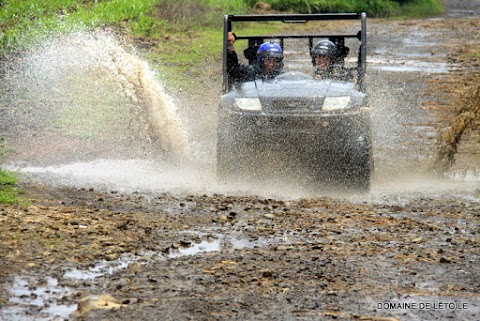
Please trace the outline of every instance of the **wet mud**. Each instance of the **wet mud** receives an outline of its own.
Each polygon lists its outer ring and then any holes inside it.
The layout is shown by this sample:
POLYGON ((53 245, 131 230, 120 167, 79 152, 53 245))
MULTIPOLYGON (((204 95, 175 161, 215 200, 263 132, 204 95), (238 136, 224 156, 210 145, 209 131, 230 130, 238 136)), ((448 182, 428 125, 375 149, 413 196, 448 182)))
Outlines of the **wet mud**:
MULTIPOLYGON (((97 154, 98 146, 89 146, 92 153, 82 154, 83 149, 67 140, 58 163, 50 164, 58 150, 47 143, 38 153, 48 156, 35 163, 35 128, 12 127, 12 114, 0 126, 7 133, 17 138, 6 165, 24 171, 20 185, 26 204, 0 207, 0 320, 473 320, 480 320, 480 224, 479 159, 475 122, 471 122, 459 141, 455 161, 443 176, 431 170, 438 156, 442 129, 458 114, 457 106, 478 75, 478 61, 459 50, 460 45, 478 49, 478 7, 475 1, 447 1, 450 10, 444 16, 431 19, 396 21, 369 19, 368 90, 374 108, 376 171, 371 193, 367 195, 333 195, 317 191, 312 194, 286 188, 276 190, 218 186, 209 175, 214 133, 203 125, 191 131, 199 140, 189 146, 202 151, 196 157, 202 160, 200 170, 182 171, 155 163, 128 159, 111 163, 104 161, 106 150, 97 154), (77 162, 64 165, 70 151, 77 162), (18 136, 23 128, 32 136, 18 136)), ((208 123, 220 89, 218 82, 218 91, 212 87, 184 109, 206 111, 202 117, 194 117, 197 123, 208 123)), ((146 153, 146 145, 135 151, 136 157, 146 153)), ((118 155, 125 156, 123 147, 117 150, 118 155)), ((146 128, 137 128, 147 138, 146 128)))
POLYGON ((186 196, 106 193, 93 190, 52 189, 30 186, 26 189, 34 204, 23 208, 1 208, 2 227, 9 227, 1 236, 4 265, 17 267, 15 274, 2 268, 2 278, 6 278, 1 315, 8 320, 61 320, 75 317, 85 320, 189 320, 273 320, 363 319, 368 320, 429 320, 448 319, 477 320, 480 311, 478 259, 480 196, 444 194, 424 196, 381 197, 365 200, 318 198, 290 200, 266 199, 254 196, 190 195, 186 196), (116 303, 97 308, 80 307, 82 299, 89 298, 92 302, 99 295, 110 295, 116 303))

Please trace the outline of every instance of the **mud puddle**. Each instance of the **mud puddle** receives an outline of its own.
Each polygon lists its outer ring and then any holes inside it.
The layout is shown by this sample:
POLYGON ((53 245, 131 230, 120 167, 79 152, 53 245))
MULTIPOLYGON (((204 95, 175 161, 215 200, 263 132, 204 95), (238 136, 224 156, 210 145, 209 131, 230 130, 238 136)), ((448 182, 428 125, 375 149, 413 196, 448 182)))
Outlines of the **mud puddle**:
POLYGON ((368 67, 378 70, 384 71, 399 72, 406 72, 429 73, 444 73, 455 69, 457 67, 448 63, 440 62, 429 62, 417 60, 406 60, 389 59, 377 57, 368 59, 368 67))
POLYGON ((58 279, 51 277, 46 278, 41 276, 35 277, 19 276, 15 276, 12 285, 6 289, 11 295, 7 306, 0 310, 0 317, 2 320, 29 321, 33 320, 44 321, 64 320, 68 319, 69 315, 75 311, 77 307, 76 304, 62 303, 68 297, 72 294, 73 290, 67 287, 59 285, 58 279))
MULTIPOLYGON (((72 282, 89 282, 106 277, 110 277, 114 274, 126 269, 133 265, 147 265, 188 256, 195 256, 215 252, 231 252, 268 246, 277 245, 281 243, 290 244, 291 239, 285 243, 285 239, 259 237, 255 241, 241 235, 231 234, 227 235, 221 234, 195 234, 199 237, 206 238, 198 243, 185 242, 175 243, 165 252, 158 253, 149 251, 145 251, 138 255, 126 254, 117 259, 108 261, 104 260, 92 264, 93 266, 87 269, 74 268, 66 270, 62 277, 57 277, 40 275, 20 276, 15 276, 12 283, 5 288, 10 295, 7 305, 0 310, 0 317, 6 320, 27 321, 34 319, 39 321, 64 320, 77 310, 77 304, 71 304, 71 298, 77 295, 77 290, 73 287, 67 286, 72 282), (61 285, 59 280, 63 280, 67 285, 61 285)), ((194 231, 185 231, 178 234, 190 234, 194 231)))
POLYGON ((136 263, 142 265, 146 265, 155 262, 161 262, 168 259, 174 259, 186 256, 193 256, 213 252, 232 252, 249 248, 264 247, 281 244, 288 244, 291 242, 284 239, 259 237, 258 239, 252 240, 246 237, 232 233, 227 235, 221 234, 199 234, 194 231, 177 232, 179 235, 186 234, 194 234, 198 237, 205 238, 197 243, 188 241, 182 241, 174 244, 163 252, 157 252, 145 251, 138 255, 127 254, 115 260, 108 261, 104 260, 96 263, 87 270, 75 268, 69 270, 64 273, 63 277, 68 279, 79 280, 89 280, 113 274, 121 270, 126 269, 132 264, 136 263))

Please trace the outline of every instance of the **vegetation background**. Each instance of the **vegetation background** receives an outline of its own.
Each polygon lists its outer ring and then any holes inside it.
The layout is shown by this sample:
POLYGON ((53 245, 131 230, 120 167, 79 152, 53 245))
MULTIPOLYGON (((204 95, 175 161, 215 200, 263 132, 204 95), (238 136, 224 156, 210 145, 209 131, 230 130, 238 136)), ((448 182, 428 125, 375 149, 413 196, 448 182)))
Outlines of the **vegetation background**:
POLYGON ((39 37, 50 36, 55 33, 61 33, 80 28, 96 28, 104 25, 115 26, 135 37, 160 39, 173 33, 177 33, 209 30, 214 32, 221 26, 223 13, 245 14, 262 8, 268 10, 301 13, 354 12, 366 11, 369 17, 410 17, 434 15, 443 11, 441 0, 267 0, 260 2, 253 0, 106 0, 51 0, 47 1, 25 0, 0 0, 0 54, 5 54, 23 47, 39 37))
MULTIPOLYGON (((427 16, 441 13, 443 8, 441 0, 265 0, 261 2, 254 0, 79 0, 51 0, 47 1, 29 0, 0 0, 0 61, 10 58, 49 38, 75 31, 93 30, 99 28, 110 28, 135 44, 140 50, 146 49, 142 55, 151 61, 162 62, 162 75, 169 80, 171 86, 191 87, 188 83, 197 82, 216 75, 205 75, 213 72, 204 67, 212 59, 219 59, 221 53, 222 17, 225 13, 234 14, 281 12, 304 13, 353 12, 366 11, 369 17, 386 17, 395 18, 427 16)), ((12 174, 0 169, 0 203, 14 203, 18 192, 15 186, 16 180, 12 174)), ((8 149, 0 132, 0 160, 3 152, 8 149)))

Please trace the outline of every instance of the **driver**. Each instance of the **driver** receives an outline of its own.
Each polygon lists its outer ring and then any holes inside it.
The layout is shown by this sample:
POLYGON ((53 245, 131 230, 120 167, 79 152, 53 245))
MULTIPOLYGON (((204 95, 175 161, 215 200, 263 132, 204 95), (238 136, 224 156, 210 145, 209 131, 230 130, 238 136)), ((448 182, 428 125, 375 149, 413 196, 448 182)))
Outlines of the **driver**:
POLYGON ((256 53, 257 61, 253 64, 240 64, 236 53, 234 50, 235 35, 229 31, 227 40, 229 41, 229 45, 227 55, 227 71, 230 78, 237 82, 251 81, 257 79, 273 79, 281 73, 283 72, 283 57, 284 57, 282 48, 276 42, 266 42, 260 45, 256 53))
POLYGON ((337 47, 331 40, 320 40, 311 51, 312 63, 315 69, 314 72, 315 79, 332 79, 346 81, 354 78, 351 70, 342 66, 343 57, 337 49, 337 47))

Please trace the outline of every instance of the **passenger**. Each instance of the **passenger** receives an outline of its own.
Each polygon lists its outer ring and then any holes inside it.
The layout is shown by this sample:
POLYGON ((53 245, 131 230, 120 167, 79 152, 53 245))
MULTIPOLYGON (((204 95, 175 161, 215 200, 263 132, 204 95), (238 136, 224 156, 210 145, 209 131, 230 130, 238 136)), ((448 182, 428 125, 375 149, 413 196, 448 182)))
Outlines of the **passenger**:
POLYGON ((227 55, 227 71, 230 79, 236 82, 240 82, 251 81, 257 79, 272 79, 274 78, 283 72, 283 51, 281 47, 274 42, 266 42, 260 45, 256 53, 256 61, 252 64, 240 64, 238 61, 238 57, 234 49, 235 35, 229 31, 227 41, 228 39, 229 45, 227 55))
POLYGON ((336 45, 331 40, 320 40, 311 51, 312 63, 315 69, 314 72, 315 79, 332 79, 346 81, 353 79, 354 77, 352 70, 344 67, 343 64, 344 55, 338 50, 336 45))

